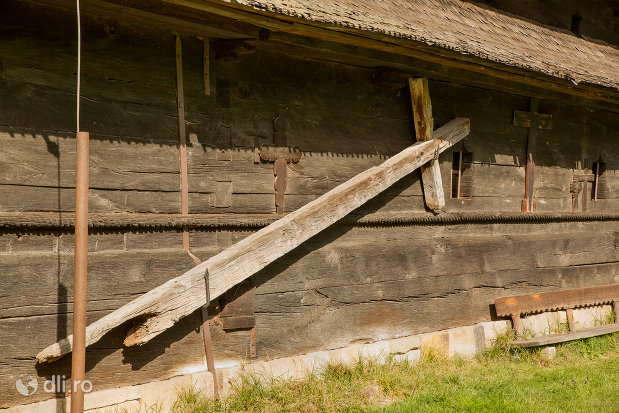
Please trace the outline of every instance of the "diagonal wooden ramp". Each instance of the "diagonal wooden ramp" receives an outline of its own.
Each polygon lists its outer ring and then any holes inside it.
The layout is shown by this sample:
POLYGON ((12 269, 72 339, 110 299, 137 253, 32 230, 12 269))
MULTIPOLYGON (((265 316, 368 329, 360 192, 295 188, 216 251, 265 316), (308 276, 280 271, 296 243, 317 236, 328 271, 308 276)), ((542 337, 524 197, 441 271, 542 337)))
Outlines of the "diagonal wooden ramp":
MULTIPOLYGON (((178 320, 203 306, 206 301, 204 274, 208 268, 210 297, 214 299, 315 235, 333 224, 407 175, 434 159, 441 153, 468 135, 470 128, 470 120, 458 117, 435 131, 433 140, 421 141, 403 150, 380 165, 366 170, 299 209, 251 235, 183 274, 146 293, 88 326, 86 330, 86 346, 95 343, 108 331, 131 319, 139 320, 138 326, 129 332, 124 342, 127 346, 143 344, 175 324, 178 320)), ((37 356, 39 362, 52 361, 72 351, 72 335, 42 350, 37 356)))

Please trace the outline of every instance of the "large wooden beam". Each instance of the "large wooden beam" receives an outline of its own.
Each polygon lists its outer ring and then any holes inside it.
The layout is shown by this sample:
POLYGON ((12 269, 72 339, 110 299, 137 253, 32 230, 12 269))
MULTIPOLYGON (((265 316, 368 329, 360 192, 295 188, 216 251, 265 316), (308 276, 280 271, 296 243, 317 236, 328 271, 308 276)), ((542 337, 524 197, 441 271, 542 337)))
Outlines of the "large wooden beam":
MULTIPOLYGON (((299 209, 251 235, 183 274, 148 292, 90 325, 86 331, 86 345, 93 344, 110 330, 131 319, 140 323, 129 332, 124 342, 127 346, 144 344, 157 335, 174 325, 176 321, 203 306, 206 301, 204 274, 208 269, 210 298, 214 299, 315 235, 336 222, 430 160, 468 135, 470 128, 469 119, 457 118, 435 131, 433 140, 417 143, 392 157, 380 165, 366 170, 299 209)), ((73 338, 70 336, 38 353, 37 359, 41 362, 54 360, 71 351, 73 338)))
MULTIPOLYGON (((417 141, 428 141, 432 139, 433 129, 434 121, 433 123, 432 109, 427 78, 409 78, 409 84, 415 127, 417 141)), ((433 159, 428 164, 421 166, 424 199, 427 207, 436 211, 442 209, 445 205, 444 193, 438 159, 433 159)))

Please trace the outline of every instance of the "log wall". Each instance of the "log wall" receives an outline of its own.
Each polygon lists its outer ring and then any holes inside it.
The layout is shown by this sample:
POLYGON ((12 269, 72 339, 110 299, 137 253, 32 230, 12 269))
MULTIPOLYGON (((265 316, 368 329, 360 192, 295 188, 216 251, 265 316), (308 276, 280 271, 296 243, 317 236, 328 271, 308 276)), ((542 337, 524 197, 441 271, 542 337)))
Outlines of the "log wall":
MULTIPOLYGON (((611 222, 485 223, 458 225, 369 226, 337 225, 317 236, 254 276, 258 358, 271 358, 342 346, 349 343, 442 329, 492 319, 494 296, 619 282, 619 224, 611 222)), ((212 95, 205 97, 202 79, 202 40, 186 36, 182 38, 187 127, 190 213, 275 213, 272 164, 254 164, 254 145, 273 142, 273 118, 286 118, 288 144, 304 151, 300 162, 289 166, 284 210, 291 211, 415 142, 408 90, 374 86, 371 82, 372 67, 348 65, 284 53, 265 44, 235 60, 211 60, 212 95)), ((124 26, 87 14, 83 25, 82 128, 91 135, 90 208, 92 212, 180 213, 178 128, 173 33, 124 26)), ((0 14, 0 213, 40 211, 61 215, 74 208, 75 26, 73 14, 13 1, 13 12, 0 14)), ((6 230, 0 234, 0 407, 50 397, 40 392, 25 399, 13 386, 22 373, 47 377, 70 374, 70 357, 42 367, 35 364, 35 353, 71 332, 73 234, 61 229, 46 232, 6 230)), ((446 211, 519 211, 524 193, 527 129, 512 125, 513 110, 528 110, 527 98, 430 79, 430 90, 437 127, 457 116, 471 118, 471 133, 463 145, 473 153, 473 197, 469 200, 446 198, 446 211)), ((601 156, 607 165, 611 198, 589 204, 589 210, 619 212, 619 117, 614 113, 542 100, 538 112, 553 114, 553 128, 538 135, 535 199, 539 211, 571 212, 571 177, 601 156)), ((181 248, 181 234, 173 230, 153 232, 124 229, 90 234, 88 317, 89 323, 192 267, 193 261, 181 248)), ((87 374, 96 389, 152 381, 204 363, 199 314, 193 314, 142 348, 122 349, 125 325, 88 349, 87 374)), ((425 212, 419 174, 410 175, 362 208, 360 212, 425 212)), ((204 260, 250 234, 252 229, 225 228, 190 232, 190 243, 195 254, 204 260)), ((249 331, 224 332, 219 326, 212 326, 215 360, 246 360, 249 353, 249 331)), ((440 156, 444 188, 450 188, 451 150, 440 156)))

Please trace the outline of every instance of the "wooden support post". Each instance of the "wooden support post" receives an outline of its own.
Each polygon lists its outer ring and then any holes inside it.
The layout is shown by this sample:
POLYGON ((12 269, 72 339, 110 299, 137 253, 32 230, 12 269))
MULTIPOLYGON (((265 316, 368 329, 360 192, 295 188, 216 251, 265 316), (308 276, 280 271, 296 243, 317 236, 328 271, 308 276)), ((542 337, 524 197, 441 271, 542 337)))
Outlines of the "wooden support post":
MULTIPOLYGON (((417 141, 428 141, 432 139, 434 123, 433 124, 432 109, 427 78, 409 78, 409 83, 413 112, 416 136, 417 141)), ((432 210, 441 210, 445 205, 444 192, 442 182, 439 163, 438 159, 433 159, 427 164, 422 166, 421 170, 424 198, 427 207, 432 210)))
POLYGON ((531 117, 527 145, 527 157, 525 183, 525 197, 523 201, 522 210, 524 212, 531 212, 535 211, 535 206, 533 196, 534 187, 535 153, 535 148, 536 144, 538 121, 537 116, 538 98, 531 98, 530 109, 531 117))
POLYGON ((619 325, 619 301, 615 300, 612 304, 615 318, 615 323, 618 323, 619 325))
POLYGON ((535 154, 537 135, 539 129, 552 129, 552 115, 538 113, 538 98, 531 98, 529 112, 515 110, 513 120, 514 126, 526 127, 529 128, 527 146, 526 174, 525 179, 525 196, 522 202, 521 212, 534 212, 536 208, 536 201, 533 197, 535 168, 535 154))
POLYGON ((211 91, 210 82, 210 39, 208 38, 203 39, 204 44, 203 61, 203 74, 204 92, 206 96, 210 96, 211 91))
POLYGON ((570 332, 576 331, 575 330, 575 323, 574 318, 573 309, 569 308, 567 309, 566 310, 566 315, 569 328, 570 332))
MULTIPOLYGON (((180 36, 176 34, 175 45, 176 76, 177 84, 177 103, 178 117, 179 139, 180 161, 180 180, 181 202, 181 215, 188 215, 188 180, 187 161, 186 138, 184 104, 183 76, 182 69, 182 44, 180 36)), ((182 233, 182 242, 183 248, 189 253, 189 233, 185 226, 182 233)))
POLYGON ((255 326, 251 328, 250 333, 250 358, 254 358, 257 356, 256 341, 256 328, 255 326))
MULTIPOLYGON (((335 223, 435 157, 436 152, 441 153, 468 135, 471 126, 468 119, 458 118, 435 130, 433 140, 417 143, 396 154, 381 164, 364 171, 302 207, 254 233, 178 277, 174 278, 96 321, 88 327, 86 343, 92 344, 113 328, 131 319, 140 319, 139 323, 127 336, 124 342, 127 346, 144 344, 173 325, 180 319, 204 305, 206 300, 204 273, 207 268, 210 275, 210 298, 214 299, 292 250, 304 242, 335 223)), ((41 362, 53 360, 71 351, 71 341, 64 339, 40 352, 36 358, 41 362)))
POLYGON ((523 335, 523 327, 521 319, 519 314, 512 314, 511 316, 513 327, 514 330, 517 337, 522 337, 523 335))

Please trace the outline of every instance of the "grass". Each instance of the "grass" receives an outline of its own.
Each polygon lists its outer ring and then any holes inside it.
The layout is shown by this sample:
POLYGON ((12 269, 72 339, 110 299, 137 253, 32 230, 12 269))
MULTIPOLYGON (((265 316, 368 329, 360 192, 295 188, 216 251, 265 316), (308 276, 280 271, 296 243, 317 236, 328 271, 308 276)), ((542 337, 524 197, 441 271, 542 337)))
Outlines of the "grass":
POLYGON ((616 388, 619 377, 619 333, 556 345, 556 357, 552 360, 545 359, 539 349, 513 349, 509 344, 513 338, 507 334, 498 337, 493 347, 471 360, 459 359, 445 359, 435 354, 427 354, 416 364, 390 359, 381 364, 373 360, 359 360, 351 365, 331 364, 301 380, 259 379, 255 377, 243 377, 230 396, 222 402, 215 402, 194 389, 185 389, 179 394, 172 411, 176 413, 221 412, 425 412, 473 412, 619 412, 619 393, 616 388))

